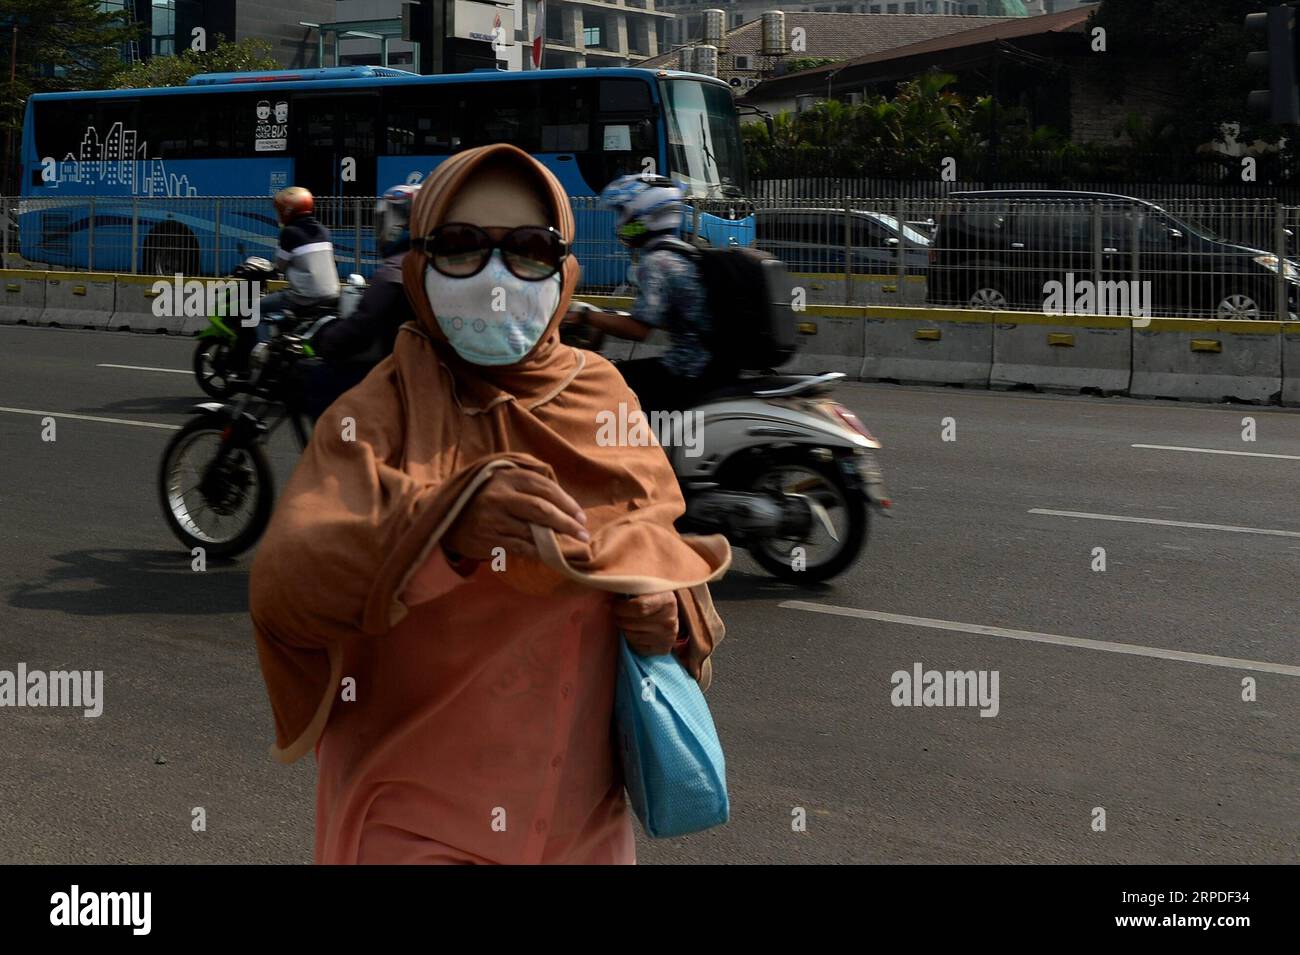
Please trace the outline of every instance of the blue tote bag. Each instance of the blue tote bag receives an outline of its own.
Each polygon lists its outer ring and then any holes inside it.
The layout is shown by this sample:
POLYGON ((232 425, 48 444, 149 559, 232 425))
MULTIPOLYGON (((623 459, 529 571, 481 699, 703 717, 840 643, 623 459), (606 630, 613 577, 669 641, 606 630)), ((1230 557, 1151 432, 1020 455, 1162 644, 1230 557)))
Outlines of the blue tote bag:
POLYGON ((729 819, 729 801, 726 788, 724 755, 701 688, 674 656, 639 657, 621 638, 620 668, 615 697, 615 719, 617 739, 629 800, 646 833, 653 838, 680 836, 724 824, 729 819))

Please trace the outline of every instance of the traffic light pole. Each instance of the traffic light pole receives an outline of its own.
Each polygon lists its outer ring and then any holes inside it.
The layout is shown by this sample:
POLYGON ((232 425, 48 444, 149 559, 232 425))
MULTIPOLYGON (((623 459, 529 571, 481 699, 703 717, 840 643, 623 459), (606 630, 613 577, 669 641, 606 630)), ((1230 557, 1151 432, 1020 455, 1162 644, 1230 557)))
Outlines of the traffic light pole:
POLYGON ((1269 88, 1250 92, 1247 105, 1255 113, 1268 116, 1271 122, 1279 125, 1300 126, 1300 78, 1297 74, 1297 66, 1300 62, 1297 50, 1300 34, 1297 28, 1297 11, 1292 4, 1271 7, 1265 12, 1247 14, 1244 25, 1247 33, 1259 35, 1266 39, 1267 50, 1252 51, 1247 58, 1247 66, 1257 70, 1268 70, 1269 88))

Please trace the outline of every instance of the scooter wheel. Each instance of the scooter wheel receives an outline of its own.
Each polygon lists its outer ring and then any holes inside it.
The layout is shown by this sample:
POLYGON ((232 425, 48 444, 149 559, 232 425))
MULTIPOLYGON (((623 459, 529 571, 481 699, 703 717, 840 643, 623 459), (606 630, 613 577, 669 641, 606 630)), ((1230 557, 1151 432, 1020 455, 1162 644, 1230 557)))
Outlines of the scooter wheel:
POLYGON ((803 456, 792 456, 766 462, 756 470, 750 485, 751 490, 769 494, 805 493, 825 509, 839 539, 832 538, 819 521, 815 521, 812 533, 807 539, 767 539, 749 542, 748 548, 753 557, 767 572, 784 581, 801 584, 820 583, 839 575, 853 563, 865 544, 868 532, 869 512, 867 501, 861 492, 850 486, 836 461, 822 461, 803 456))

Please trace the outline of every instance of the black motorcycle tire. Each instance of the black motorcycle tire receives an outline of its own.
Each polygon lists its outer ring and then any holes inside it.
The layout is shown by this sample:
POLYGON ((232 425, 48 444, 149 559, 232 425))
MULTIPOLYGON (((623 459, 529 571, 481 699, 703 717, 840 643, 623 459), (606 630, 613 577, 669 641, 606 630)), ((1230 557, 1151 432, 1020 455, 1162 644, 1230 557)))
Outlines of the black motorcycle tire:
POLYGON ((233 346, 217 338, 206 338, 199 341, 193 356, 193 369, 197 383, 205 394, 218 399, 226 399, 234 392, 229 383, 232 370, 226 366, 233 346), (213 383, 213 376, 206 374, 209 366, 209 355, 212 367, 221 369, 221 379, 224 384, 219 386, 213 383))
POLYGON ((783 457, 759 466, 751 475, 748 489, 752 490, 760 485, 767 472, 775 468, 796 465, 817 473, 833 486, 844 501, 848 525, 842 545, 830 558, 818 564, 808 563, 802 570, 795 570, 792 560, 780 558, 756 543, 746 547, 753 557, 766 572, 783 581, 800 584, 820 583, 839 575, 855 561, 865 545, 869 528, 869 505, 862 492, 851 485, 842 472, 838 462, 816 460, 804 455, 795 454, 783 457))
POLYGON ((214 542, 195 535, 185 528, 174 512, 169 491, 169 476, 176 453, 196 434, 204 432, 222 433, 229 420, 222 415, 203 415, 192 420, 174 435, 165 448, 159 468, 157 483, 160 503, 167 525, 177 539, 189 550, 201 546, 207 556, 227 558, 239 555, 255 544, 261 536, 270 520, 275 496, 273 474, 267 455, 260 441, 255 441, 242 447, 251 458, 256 477, 256 499, 251 519, 237 535, 226 541, 214 542))

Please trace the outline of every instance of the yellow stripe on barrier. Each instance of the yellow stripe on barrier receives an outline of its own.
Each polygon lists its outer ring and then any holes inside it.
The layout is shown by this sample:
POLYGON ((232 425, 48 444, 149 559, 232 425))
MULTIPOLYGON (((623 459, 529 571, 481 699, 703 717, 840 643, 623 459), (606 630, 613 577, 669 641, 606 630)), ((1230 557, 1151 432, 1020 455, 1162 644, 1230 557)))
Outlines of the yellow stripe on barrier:
POLYGON ((9 283, 6 287, 6 292, 21 292, 22 288, 21 284, 15 283, 9 283))
POLYGON ((1195 352, 1201 352, 1222 353, 1222 344, 1219 340, 1192 339, 1190 343, 1191 350, 1195 352))
MULTIPOLYGON (((791 278, 808 281, 820 282, 833 286, 837 284, 842 285, 845 277, 843 273, 808 273, 787 271, 787 275, 791 278)), ((855 282, 897 282, 897 273, 879 274, 851 273, 851 279, 855 282)), ((913 283, 922 283, 926 281, 926 276, 909 274, 904 276, 906 282, 913 283)))
POLYGON ((1073 334, 1067 333, 1049 333, 1047 337, 1047 343, 1050 346, 1063 347, 1074 347, 1075 342, 1073 334))
POLYGON ((120 276, 114 273, 82 272, 70 272, 48 271, 40 274, 44 275, 45 279, 49 282, 59 283, 63 282, 74 283, 98 283, 115 282, 120 276))
POLYGON ((1034 312, 1020 312, 1001 311, 992 313, 999 324, 1064 326, 1078 328, 1128 329, 1132 324, 1134 319, 1124 316, 1096 315, 1052 315, 1034 312))
POLYGON ((913 337, 917 340, 926 341, 939 341, 943 338, 940 330, 935 327, 930 329, 917 329, 913 337))
POLYGON ((1277 334, 1287 325, 1292 324, 1276 321, 1254 320, 1183 319, 1167 318, 1151 318, 1149 325, 1136 326, 1135 330, 1141 333, 1177 332, 1210 333, 1241 335, 1277 334))
POLYGON ((800 334, 813 335, 817 334, 817 324, 814 322, 803 321, 798 323, 797 330, 800 334))

